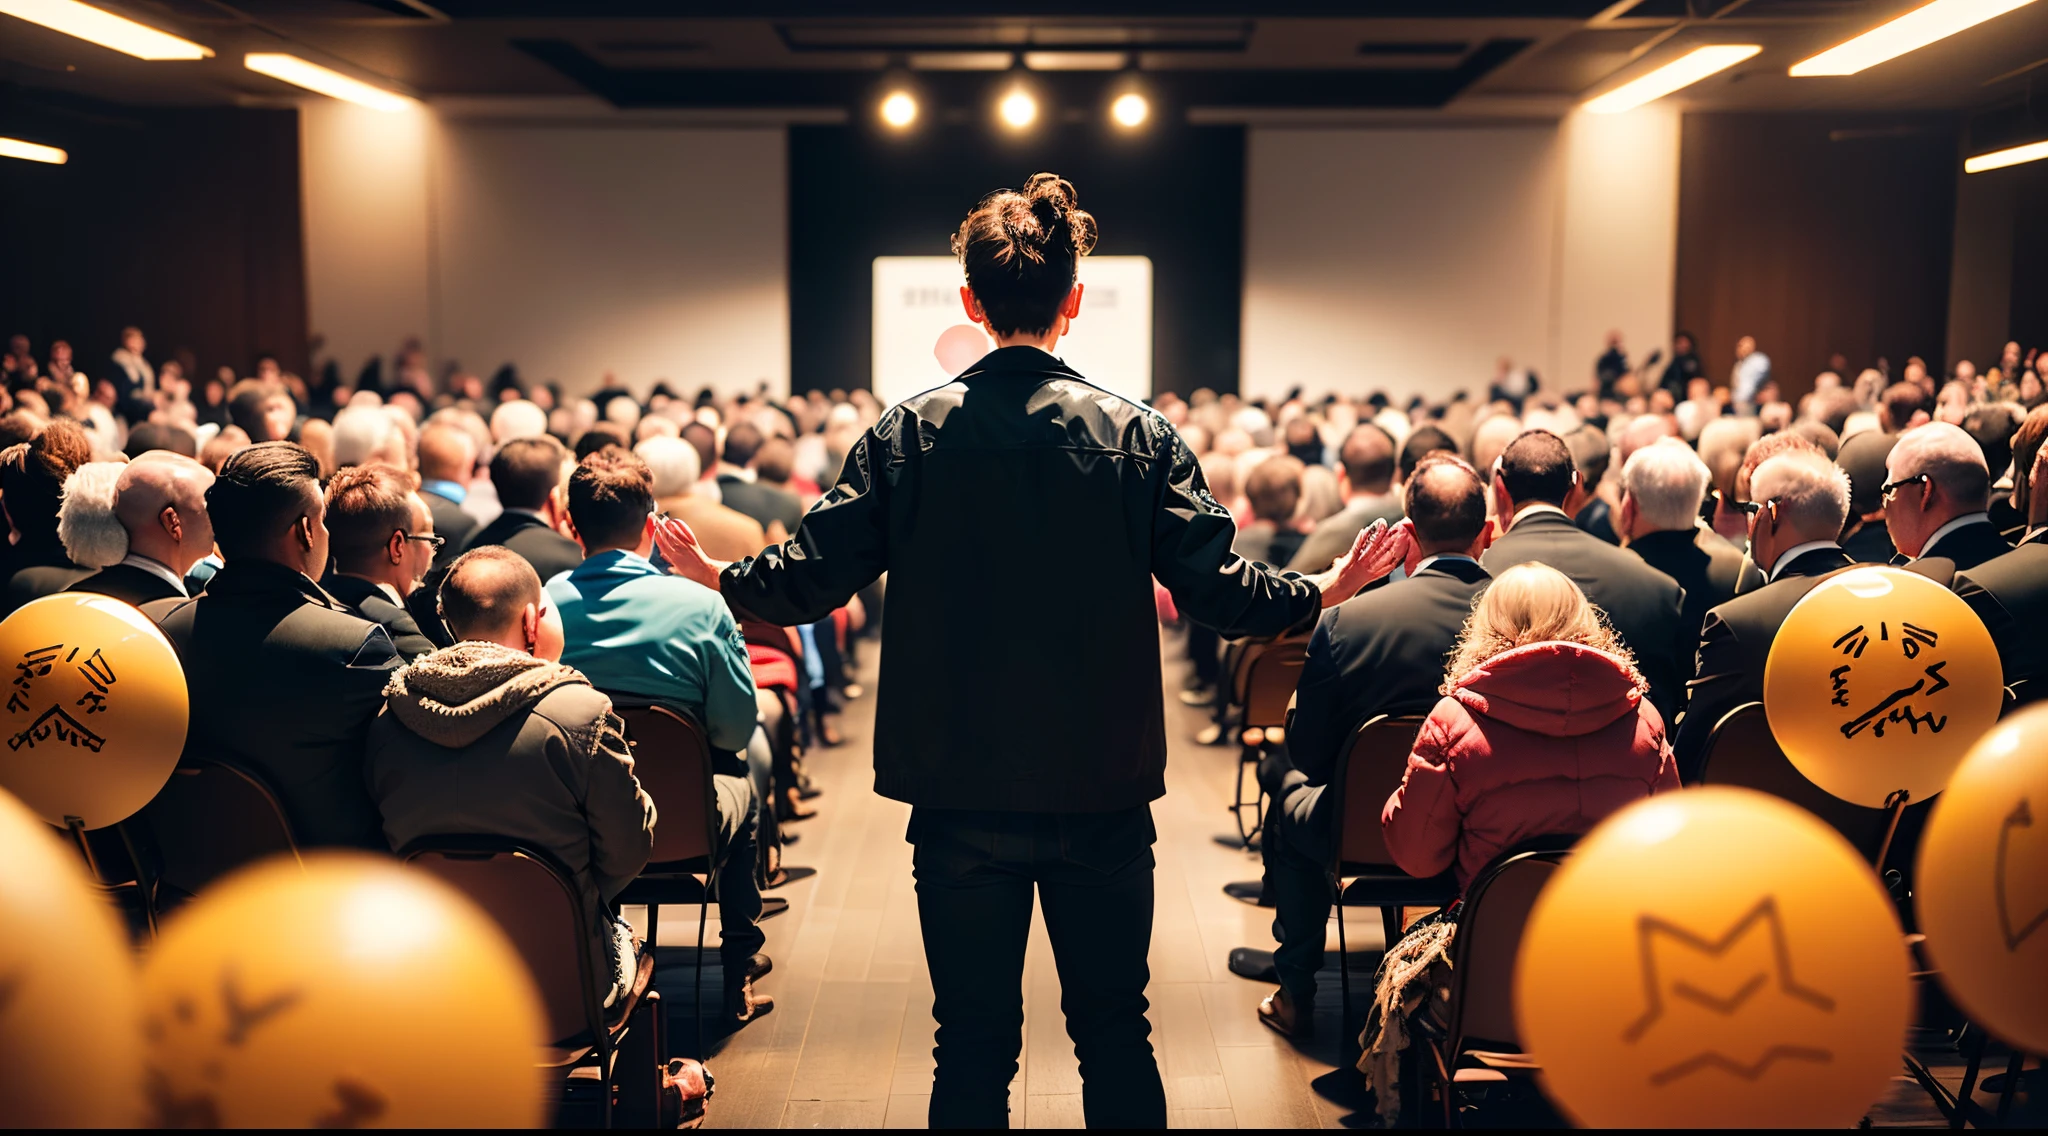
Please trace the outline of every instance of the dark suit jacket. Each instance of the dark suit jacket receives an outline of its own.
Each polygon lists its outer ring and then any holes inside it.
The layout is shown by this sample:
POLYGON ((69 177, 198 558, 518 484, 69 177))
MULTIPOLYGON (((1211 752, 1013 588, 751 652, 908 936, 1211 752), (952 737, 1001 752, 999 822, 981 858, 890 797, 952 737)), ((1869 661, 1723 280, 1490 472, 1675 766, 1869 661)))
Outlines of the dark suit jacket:
POLYGON ((1292 763, 1315 784, 1327 784, 1357 727, 1371 717, 1388 712, 1428 712, 1437 702, 1447 660, 1475 600, 1491 580, 1486 571, 1474 562, 1438 560, 1416 576, 1366 592, 1322 614, 1310 641, 1287 739, 1292 763))
POLYGON ((1482 564, 1494 578, 1513 565, 1531 562, 1545 563, 1572 578, 1595 604, 1603 609, 1649 684, 1651 699, 1668 724, 1683 703, 1687 657, 1694 639, 1683 619, 1683 590, 1677 582, 1634 555, 1577 528, 1570 517, 1546 510, 1525 515, 1483 555, 1482 564))
POLYGON ((579 544, 555 531, 539 518, 523 513, 507 510, 475 534, 468 547, 501 545, 520 555, 532 565, 544 583, 553 577, 576 567, 584 558, 579 544))
POLYGON ((2007 685, 2023 681, 2030 687, 2020 693, 2029 702, 2048 696, 2048 644, 2048 528, 2011 551, 1955 575, 1953 588, 1982 618, 1997 645, 2007 685))
POLYGON ((40 539, 12 547, 8 561, 11 569, 7 577, 4 589, 0 589, 0 619, 33 600, 65 591, 74 583, 94 574, 94 570, 75 565, 53 535, 47 542, 40 539))
POLYGON ((1922 554, 1910 563, 1911 570, 1934 579, 1945 587, 1952 586, 1956 573, 1970 570, 2011 551, 2012 547, 1994 525, 1987 523, 1974 523, 1957 528, 1922 550, 1922 554))
POLYGON ((186 593, 159 576, 142 568, 125 564, 115 564, 86 577, 71 586, 68 591, 103 594, 138 607, 153 601, 186 598, 186 593))
POLYGON ((729 474, 716 478, 724 505, 753 519, 766 528, 774 521, 780 521, 788 533, 793 533, 801 522, 803 511, 801 499, 788 491, 746 480, 729 474))
POLYGON ((1745 562, 1742 551, 1703 525, 1689 530, 1671 530, 1651 533, 1632 540, 1626 547, 1650 566, 1676 580, 1684 590, 1682 610, 1684 626, 1695 640, 1709 610, 1735 597, 1745 562))
POLYGON ((1890 536, 1886 522, 1881 519, 1865 523, 1854 533, 1842 542, 1843 551, 1858 563, 1889 564, 1897 553, 1896 547, 1890 536))
POLYGON ((442 567, 451 562, 468 547, 479 526, 476 518, 465 511, 454 501, 424 488, 420 492, 421 497, 429 507, 435 533, 445 538, 446 542, 435 558, 434 567, 442 567))
POLYGON ((373 582, 359 577, 330 572, 321 582, 322 588, 359 616, 385 628, 399 654, 409 662, 436 649, 436 645, 426 636, 407 608, 393 603, 385 592, 373 582))
POLYGON ((1687 687, 1686 713, 1677 731, 1674 749, 1682 780, 1689 784, 1698 781, 1708 735, 1724 714, 1745 703, 1761 701, 1765 666, 1774 637, 1793 607, 1828 574, 1856 563, 1838 548, 1812 550, 1791 561, 1780 576, 1762 588, 1715 607, 1708 613, 1700 641, 1696 674, 1687 687))
POLYGON ((1595 498, 1582 509, 1573 520, 1576 526, 1609 544, 1618 546, 1620 542, 1612 522, 1612 510, 1607 501, 1595 498))
POLYGON ((298 841, 304 846, 342 846, 389 851, 367 788, 364 757, 367 732, 383 703, 383 686, 402 661, 384 628, 358 617, 300 573, 272 562, 243 559, 217 572, 202 596, 174 606, 161 625, 180 655, 190 694, 190 726, 185 749, 187 757, 226 759, 258 773, 279 796, 298 841))

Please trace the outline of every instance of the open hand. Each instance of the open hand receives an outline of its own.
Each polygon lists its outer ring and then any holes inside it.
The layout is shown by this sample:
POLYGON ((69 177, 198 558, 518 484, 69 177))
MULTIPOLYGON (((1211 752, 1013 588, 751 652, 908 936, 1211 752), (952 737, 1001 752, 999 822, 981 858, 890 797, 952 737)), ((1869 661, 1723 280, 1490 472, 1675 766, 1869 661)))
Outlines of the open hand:
POLYGON ((1391 527, 1382 519, 1361 532, 1351 550, 1335 562, 1329 570, 1308 578, 1320 589, 1322 606, 1328 608, 1348 600, 1366 585, 1387 575, 1407 561, 1414 543, 1409 528, 1404 525, 1391 527))
POLYGON ((711 558, 704 550, 693 532, 685 522, 672 517, 663 516, 653 519, 653 533, 655 544, 669 564, 673 574, 689 579, 715 591, 719 590, 719 577, 729 563, 711 558))

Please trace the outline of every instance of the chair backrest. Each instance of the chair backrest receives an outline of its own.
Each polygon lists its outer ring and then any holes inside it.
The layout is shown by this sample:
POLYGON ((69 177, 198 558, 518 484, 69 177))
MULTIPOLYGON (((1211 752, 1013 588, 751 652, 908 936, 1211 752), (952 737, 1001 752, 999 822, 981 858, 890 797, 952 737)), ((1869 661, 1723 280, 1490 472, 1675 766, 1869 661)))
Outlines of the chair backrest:
POLYGON ((154 885, 192 895, 219 877, 239 867, 271 855, 297 852, 292 830, 278 797, 258 775, 232 764, 208 759, 182 760, 164 786, 139 815, 152 862, 146 870, 154 885))
POLYGON ((1234 685, 1243 710, 1242 723, 1244 727, 1274 728, 1285 725, 1288 706, 1295 692, 1304 663, 1308 640, 1306 634, 1278 638, 1267 642, 1246 644, 1239 661, 1234 685))
POLYGON ((772 624, 755 617, 747 617, 739 620, 739 627, 745 642, 769 647, 783 652, 795 660, 802 660, 802 651, 797 634, 791 629, 772 624))
POLYGON ((649 864, 665 864, 713 856, 718 828, 717 805, 712 779, 711 752, 703 732, 695 723, 673 709, 663 705, 614 706, 626 723, 626 735, 633 748, 636 777, 656 806, 658 819, 649 864))
POLYGON ((1887 817, 1884 811, 1853 804, 1831 795, 1805 777, 1783 752, 1771 732, 1762 703, 1746 703, 1728 712, 1710 731, 1700 777, 1703 784, 1748 788, 1776 796, 1810 812, 1842 834, 1867 857, 1874 855, 1882 839, 1887 817))
POLYGON ((468 835, 436 835, 413 841, 398 853, 405 862, 430 873, 469 897, 490 915, 516 947, 533 977, 547 1013, 550 1039, 568 1039, 588 1031, 595 1038, 603 1027, 591 956, 593 931, 588 925, 576 887, 568 871, 546 853, 505 838, 468 835))
POLYGON ((1466 893, 1452 947, 1451 1035, 1455 1045, 1472 1038, 1520 1049, 1513 1011, 1513 975, 1521 938, 1538 893, 1562 864, 1572 838, 1560 837, 1529 843, 1498 858, 1475 878, 1466 893), (1553 845, 1546 849, 1533 846, 1539 843, 1553 845))
POLYGON ((1337 794, 1342 810, 1338 815, 1337 865, 1341 874, 1345 865, 1390 866, 1394 863, 1385 843, 1380 820, 1387 800, 1402 783, 1413 746, 1426 717, 1420 714, 1396 716, 1382 714, 1360 725, 1340 760, 1331 791, 1337 794))

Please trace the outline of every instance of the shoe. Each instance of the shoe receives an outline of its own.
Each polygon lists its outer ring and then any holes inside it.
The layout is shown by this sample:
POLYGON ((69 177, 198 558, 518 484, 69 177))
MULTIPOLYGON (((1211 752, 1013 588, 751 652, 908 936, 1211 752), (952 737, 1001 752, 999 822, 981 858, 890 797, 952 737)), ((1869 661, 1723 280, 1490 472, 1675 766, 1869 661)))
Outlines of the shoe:
POLYGON ((1254 981, 1277 984, 1278 978, 1273 952, 1259 949, 1239 947, 1229 953, 1228 968, 1232 974, 1254 981))
POLYGON ((757 922, 788 912, 790 902, 784 897, 763 896, 762 901, 763 907, 757 922))
POLYGON ((1215 698, 1215 690, 1208 688, 1193 688, 1180 691, 1178 697, 1183 704, 1192 707, 1205 707, 1213 705, 1215 698))
POLYGON ((1269 908, 1274 906, 1273 901, 1265 895, 1262 880, 1248 880, 1246 881, 1235 881, 1225 884, 1222 889, 1226 895, 1252 905, 1269 908))
POLYGON ((734 1026, 745 1026, 774 1010, 775 1002, 772 996, 756 993, 753 988, 752 978, 747 978, 736 988, 729 989, 726 996, 726 1015, 734 1026))
POLYGON ((1312 1015, 1300 1012, 1283 987, 1278 987, 1259 1004, 1257 1011, 1260 1021, 1284 1037, 1295 1040, 1301 1040, 1313 1037, 1314 1032, 1312 1015))
POLYGON ((803 807, 800 803, 802 799, 800 790, 793 787, 784 792, 784 806, 779 812, 779 820, 787 822, 809 819, 817 815, 817 810, 803 807))
POLYGON ((756 953, 747 960, 746 977, 749 982, 757 981, 772 972, 774 966, 772 958, 762 953, 756 953))
POLYGON ((778 867, 777 871, 771 874, 768 880, 763 886, 763 890, 774 890, 817 874, 817 869, 809 867, 797 866, 795 867, 778 867))
POLYGON ((817 734, 820 744, 825 748, 834 748, 844 744, 844 738, 830 722, 820 717, 817 726, 817 734))

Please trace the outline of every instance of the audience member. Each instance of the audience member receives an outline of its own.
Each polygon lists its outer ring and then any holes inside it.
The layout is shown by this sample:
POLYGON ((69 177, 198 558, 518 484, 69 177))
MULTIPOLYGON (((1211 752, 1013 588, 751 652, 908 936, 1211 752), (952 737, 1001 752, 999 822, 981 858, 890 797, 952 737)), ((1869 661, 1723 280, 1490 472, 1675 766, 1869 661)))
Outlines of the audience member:
POLYGON ((1350 430, 1338 452, 1340 486, 1345 502, 1343 510, 1315 525, 1288 561, 1271 561, 1305 573, 1323 571, 1352 546, 1359 534, 1377 521, 1395 522, 1401 518, 1400 500, 1393 491, 1396 468, 1396 445, 1386 431, 1373 423, 1363 423, 1350 430))
POLYGON ((316 459, 292 442, 266 442, 247 447, 227 460, 206 495, 208 517, 227 565, 214 574, 202 596, 178 605, 161 622, 184 667, 191 709, 185 752, 189 758, 230 761, 259 775, 280 800, 300 846, 387 847, 364 781, 364 743, 387 681, 402 661, 384 628, 349 611, 312 580, 328 563, 329 541, 316 459))
POLYGON ((132 427, 123 448, 124 454, 132 460, 150 451, 165 451, 189 458, 197 458, 199 449, 198 440, 190 430, 178 426, 146 421, 132 427))
POLYGON ((379 463, 403 471, 411 469, 411 448, 392 413, 380 406, 359 405, 347 407, 338 412, 333 421, 333 459, 337 468, 379 463))
POLYGON ((1840 542, 1844 552, 1856 563, 1890 564, 1898 552, 1889 533, 1881 490, 1887 478, 1886 465, 1891 451, 1897 443, 1897 436, 1873 429, 1845 440, 1837 456, 1837 463, 1849 479, 1851 494, 1848 521, 1840 542))
MULTIPOLYGON (((565 641, 562 659, 607 695, 675 707, 703 726, 708 744, 722 756, 747 749, 757 722, 756 692, 747 650, 731 611, 716 592, 664 571, 651 563, 655 526, 652 475, 643 459, 623 450, 607 448, 584 458, 571 476, 568 493, 570 517, 586 554, 582 564, 547 583, 548 598, 560 615, 565 641)), ((751 995, 749 960, 766 940, 757 927, 762 905, 754 870, 759 816, 766 803, 756 799, 743 762, 735 758, 719 763, 717 806, 732 849, 717 884, 729 1014, 741 1022, 772 1009, 773 1001, 751 995)))
POLYGON ((1708 610, 1735 596, 1745 562, 1742 551, 1702 524, 1698 518, 1711 473, 1690 447, 1675 438, 1668 437, 1636 451, 1623 468, 1620 524, 1628 550, 1681 585, 1683 634, 1695 643, 1708 610))
POLYGON ((1930 421, 1933 408, 1932 400, 1924 387, 1912 381, 1901 381, 1886 387, 1877 408, 1881 428, 1891 434, 1899 434, 1930 421))
POLYGON ((70 586, 71 591, 104 594, 139 607, 146 603, 187 598, 186 575, 211 552, 215 538, 206 507, 206 494, 216 477, 192 458, 163 451, 148 451, 122 468, 114 485, 114 529, 106 534, 104 551, 94 558, 106 566, 70 586))
POLYGON ((1959 425, 1977 445, 1984 458, 1992 487, 1987 512, 1993 524, 2010 544, 2025 535, 2026 516, 2017 512, 2011 503, 2009 490, 2014 482, 2025 476, 2026 471, 2013 469, 2013 438, 2021 423, 2021 415, 2013 404, 1992 403, 1972 406, 1959 425))
POLYGON ((1576 526, 1610 544, 1620 544, 1620 539, 1613 526, 1612 505, 1599 495, 1611 460, 1612 450, 1605 430, 1588 424, 1563 435, 1579 475, 1580 491, 1585 500, 1573 519, 1576 526))
POLYGON ((29 442, 17 444, 0 453, 0 503, 11 529, 11 546, 6 552, 7 584, 0 598, 0 618, 29 601, 61 591, 94 572, 75 563, 65 550, 58 531, 59 512, 67 479, 91 458, 91 447, 83 429, 71 420, 53 419, 29 442))
POLYGON ((1751 480, 1755 501, 1749 505, 1751 556, 1760 567, 1768 565, 1766 585, 1711 609, 1701 633, 1696 672, 1688 687, 1685 715, 1678 729, 1676 747, 1680 770, 1688 784, 1699 779, 1708 737, 1723 716, 1743 704, 1761 700, 1765 667, 1772 641, 1789 612, 1825 575, 1853 563, 1836 541, 1849 512, 1848 476, 1818 453, 1799 450, 1780 454, 1759 467, 1751 480))
POLYGON ((479 529, 470 542, 472 547, 503 545, 525 558, 545 582, 573 568, 584 559, 578 543, 560 532, 565 512, 556 490, 562 481, 564 449, 552 436, 519 437, 501 445, 490 464, 490 479, 503 512, 496 519, 479 529))
POLYGON ((1232 543, 1232 552, 1252 562, 1285 566, 1303 545, 1305 535, 1293 525, 1301 495, 1302 463, 1294 457, 1282 454, 1268 458, 1253 467, 1245 483, 1246 495, 1251 507, 1251 522, 1240 527, 1232 543))
POLYGON ((462 507, 468 496, 477 461, 477 443, 469 432, 450 422, 430 420, 419 432, 417 463, 421 483, 419 491, 433 518, 433 531, 445 539, 435 558, 434 567, 444 567, 462 552, 481 526, 462 507))
POLYGON ((1482 563, 1495 577, 1513 565, 1535 561, 1563 570, 1604 612, 1648 680, 1651 699, 1661 713, 1674 716, 1683 699, 1683 665, 1692 643, 1682 615, 1683 591, 1674 580, 1633 555, 1575 527, 1569 510, 1582 502, 1577 470, 1563 440, 1548 431, 1530 430, 1517 437, 1501 454, 1491 488, 1496 522, 1506 530, 1485 553, 1482 563))
POLYGON ((1881 491, 1888 529, 1902 556, 1910 557, 1915 569, 1947 586, 1957 570, 1968 570, 2011 549, 1988 516, 1989 476, 1980 448, 1961 428, 1947 423, 1929 423, 1903 432, 1887 457, 1887 482, 1881 491))
POLYGON ((1261 844, 1267 893, 1275 909, 1273 933, 1280 945, 1273 955, 1280 986, 1259 1008, 1261 1018, 1285 1036, 1309 1034, 1317 971, 1321 966, 1330 899, 1326 874, 1333 855, 1332 797, 1326 791, 1357 727, 1378 714, 1425 713, 1436 701, 1446 659, 1489 576, 1475 558, 1484 550, 1487 529, 1484 485, 1473 468, 1452 455, 1426 458, 1404 485, 1403 498, 1419 560, 1407 578, 1361 594, 1323 613, 1310 642, 1287 735, 1290 765, 1275 776, 1261 769, 1272 800, 1261 844))
POLYGON ((386 628, 399 655, 410 661, 431 652, 435 647, 408 610, 407 598, 431 569, 444 540, 435 533, 429 507, 412 489, 412 478, 400 469, 380 463, 345 467, 329 481, 326 492, 326 522, 330 532, 332 569, 321 580, 322 587, 356 614, 386 628))
MULTIPOLYGON (((383 836, 393 851, 425 836, 471 834, 511 838, 551 853, 575 880, 593 942, 590 959, 607 1008, 631 986, 636 955, 630 929, 616 914, 616 897, 644 868, 653 845, 656 808, 635 779, 633 755, 610 701, 573 668, 561 665, 562 629, 530 564, 507 548, 487 545, 460 557, 445 577, 439 602, 458 644, 426 655, 390 677, 384 692, 387 712, 379 715, 368 736, 366 766, 369 792, 381 816, 383 836)), ((350 492, 359 494, 373 484, 366 479, 350 492)))
POLYGON ((2048 696, 2048 642, 2048 459, 2041 440, 2048 431, 2048 408, 2040 408, 2029 414, 2018 451, 2025 457, 2026 473, 2015 478, 2016 486, 2026 484, 2029 509, 2026 532, 2017 548, 1956 574, 1953 587, 1986 624, 1999 651, 2005 683, 2014 690, 2021 703, 2032 703, 2048 696))
POLYGON ((689 525, 709 553, 721 559, 743 559, 765 548, 769 542, 759 521, 721 504, 717 499, 691 491, 699 480, 700 468, 697 448, 684 440, 660 437, 641 441, 634 451, 648 464, 653 475, 657 510, 689 525))
POLYGON ((794 531, 803 513, 802 502, 793 494, 758 482, 752 466, 764 441, 761 431, 751 423, 743 421, 731 426, 726 433, 716 479, 724 505, 751 518, 761 525, 769 543, 779 543, 794 531))

